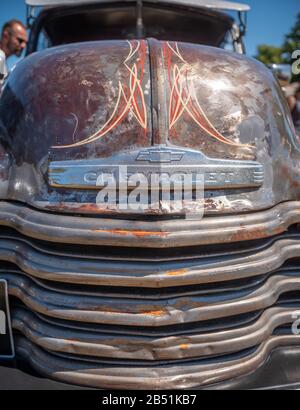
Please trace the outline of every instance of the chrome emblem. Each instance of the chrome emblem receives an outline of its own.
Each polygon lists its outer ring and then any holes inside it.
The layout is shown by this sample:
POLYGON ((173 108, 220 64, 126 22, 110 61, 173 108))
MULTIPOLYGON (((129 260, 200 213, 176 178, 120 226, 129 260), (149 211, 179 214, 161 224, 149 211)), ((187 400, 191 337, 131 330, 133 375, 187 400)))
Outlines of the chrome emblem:
POLYGON ((168 163, 181 161, 186 152, 167 150, 169 149, 149 149, 144 151, 140 151, 136 159, 136 161, 147 161, 151 163, 168 163))
POLYGON ((102 176, 111 175, 116 181, 118 178, 120 167, 126 167, 128 177, 137 173, 145 175, 149 179, 153 173, 161 175, 166 174, 170 176, 177 173, 200 175, 204 175, 204 189, 210 189, 243 188, 258 188, 263 184, 264 176, 263 166, 259 163, 255 161, 251 161, 229 160, 210 158, 198 151, 182 149, 170 148, 163 146, 136 151, 119 153, 112 157, 103 159, 83 160, 53 161, 49 163, 48 172, 49 185, 53 187, 87 189, 98 189, 101 184, 102 176))

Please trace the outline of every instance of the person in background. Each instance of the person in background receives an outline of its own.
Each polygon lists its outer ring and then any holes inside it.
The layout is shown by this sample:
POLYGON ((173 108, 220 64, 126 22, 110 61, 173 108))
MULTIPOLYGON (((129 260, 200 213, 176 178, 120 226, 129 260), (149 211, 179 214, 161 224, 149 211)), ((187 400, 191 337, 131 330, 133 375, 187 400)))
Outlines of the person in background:
POLYGON ((294 125, 297 133, 300 138, 300 82, 291 82, 292 78, 292 74, 290 65, 286 64, 271 64, 267 66, 271 69, 271 70, 277 79, 285 97, 286 97, 291 113, 294 125))
POLYGON ((288 97, 288 103, 291 111, 292 117, 296 130, 297 134, 300 135, 300 86, 298 86, 295 91, 295 94, 291 96, 288 97))
POLYGON ((6 59, 13 55, 20 57, 27 44, 27 35, 26 28, 23 23, 18 20, 13 19, 4 24, 1 35, 0 44, 0 90, 5 77, 7 73, 6 59))

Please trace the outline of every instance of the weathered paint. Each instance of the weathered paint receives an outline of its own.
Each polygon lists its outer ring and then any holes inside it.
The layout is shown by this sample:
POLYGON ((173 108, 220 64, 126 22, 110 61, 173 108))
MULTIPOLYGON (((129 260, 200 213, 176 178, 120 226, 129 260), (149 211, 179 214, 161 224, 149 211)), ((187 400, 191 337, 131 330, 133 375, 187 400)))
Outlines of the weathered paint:
MULTIPOLYGON (((299 141, 292 126, 286 103, 272 74, 259 62, 237 54, 218 49, 192 44, 145 39, 140 41, 105 41, 64 45, 33 54, 20 63, 11 74, 0 101, 0 139, 10 160, 6 163, 5 179, 0 194, 3 199, 17 200, 52 212, 108 214, 124 214, 132 212, 96 203, 96 189, 84 191, 76 187, 68 188, 52 187, 48 180, 48 163, 70 160, 98 161, 102 163, 107 160, 158 145, 167 149, 192 149, 212 159, 226 160, 255 161, 263 166, 263 182, 251 188, 218 186, 214 191, 207 186, 203 203, 206 214, 221 214, 248 212, 269 208, 283 201, 298 200, 300 195, 300 180, 298 168, 300 156, 299 141)), ((179 213, 162 202, 158 210, 146 209, 148 215, 179 213)), ((184 214, 196 204, 186 202, 184 214)))

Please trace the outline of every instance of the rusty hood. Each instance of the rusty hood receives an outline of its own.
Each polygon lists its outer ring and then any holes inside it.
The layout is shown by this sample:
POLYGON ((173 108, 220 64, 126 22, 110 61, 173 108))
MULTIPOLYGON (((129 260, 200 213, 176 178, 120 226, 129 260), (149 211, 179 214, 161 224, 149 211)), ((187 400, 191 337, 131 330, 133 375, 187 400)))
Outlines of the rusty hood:
MULTIPOLYGON (((107 41, 72 44, 48 49, 31 55, 18 64, 9 77, 0 99, 1 177, 0 194, 2 199, 21 201, 36 207, 52 211, 88 213, 115 213, 121 210, 95 202, 102 174, 115 174, 120 165, 130 167, 131 173, 138 172, 148 177, 153 170, 169 174, 175 171, 192 172, 197 169, 204 177, 204 209, 206 213, 232 213, 267 208, 281 202, 300 198, 300 183, 298 167, 300 156, 298 142, 284 98, 274 77, 262 64, 250 58, 223 50, 193 44, 148 40, 107 41)), ((156 213, 173 213, 172 208, 164 208, 163 204, 156 213)), ((192 200, 184 205, 190 208, 192 200)))

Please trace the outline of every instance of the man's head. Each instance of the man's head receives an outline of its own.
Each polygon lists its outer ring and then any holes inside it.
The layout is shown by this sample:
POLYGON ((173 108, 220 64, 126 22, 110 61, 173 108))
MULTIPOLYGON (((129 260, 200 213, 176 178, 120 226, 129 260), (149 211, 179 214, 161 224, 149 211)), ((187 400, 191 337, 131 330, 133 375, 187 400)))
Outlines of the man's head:
POLYGON ((25 48, 27 43, 27 37, 26 28, 23 23, 17 20, 11 20, 4 24, 2 29, 1 42, 1 48, 4 52, 7 58, 12 55, 20 56, 25 48))

